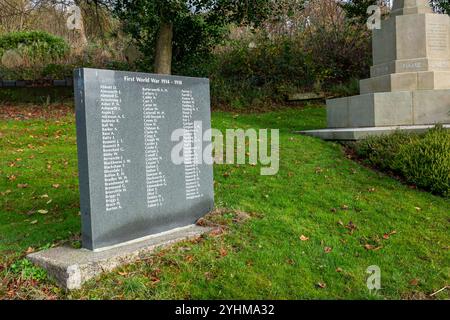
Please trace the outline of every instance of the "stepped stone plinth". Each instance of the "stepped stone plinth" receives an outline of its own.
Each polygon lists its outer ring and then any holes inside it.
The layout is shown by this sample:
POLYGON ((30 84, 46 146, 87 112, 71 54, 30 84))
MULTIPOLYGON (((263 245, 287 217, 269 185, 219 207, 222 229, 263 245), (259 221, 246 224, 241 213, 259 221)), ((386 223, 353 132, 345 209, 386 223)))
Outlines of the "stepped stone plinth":
POLYGON ((360 95, 327 101, 327 118, 328 128, 353 128, 411 126, 417 125, 450 124, 450 17, 446 15, 433 13, 427 0, 395 0, 390 18, 381 22, 381 29, 373 30, 373 65, 370 71, 371 78, 360 81, 360 95))

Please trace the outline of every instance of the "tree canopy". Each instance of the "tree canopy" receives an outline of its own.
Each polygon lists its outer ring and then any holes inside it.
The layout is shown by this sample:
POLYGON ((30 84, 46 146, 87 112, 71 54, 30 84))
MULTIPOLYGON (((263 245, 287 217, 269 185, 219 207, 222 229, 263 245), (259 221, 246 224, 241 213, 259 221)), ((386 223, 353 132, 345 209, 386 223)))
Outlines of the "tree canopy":
POLYGON ((244 24, 253 24, 257 25, 262 22, 270 11, 270 0, 252 0, 246 1, 232 0, 123 0, 118 0, 115 4, 115 11, 124 22, 124 29, 131 34, 145 56, 144 60, 147 66, 153 66, 159 50, 163 49, 158 43, 158 39, 165 39, 166 45, 170 39, 172 44, 171 60, 175 70, 187 63, 193 63, 209 54, 211 48, 221 40, 227 24, 231 23, 244 24), (173 35, 163 35, 163 31, 173 35))

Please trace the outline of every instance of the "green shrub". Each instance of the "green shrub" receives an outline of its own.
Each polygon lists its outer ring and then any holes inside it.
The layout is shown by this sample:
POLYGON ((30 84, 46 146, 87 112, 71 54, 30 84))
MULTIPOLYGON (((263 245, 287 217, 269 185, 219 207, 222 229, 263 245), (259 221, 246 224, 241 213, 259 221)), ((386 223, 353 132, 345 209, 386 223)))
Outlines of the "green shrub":
POLYGON ((42 31, 26 31, 22 32, 13 32, 0 36, 0 58, 7 50, 14 50, 20 53, 21 57, 34 61, 38 60, 41 61, 50 61, 53 59, 59 59, 65 56, 69 52, 69 47, 65 40, 61 38, 42 31))
POLYGON ((240 108, 244 108, 250 105, 254 106, 283 101, 287 94, 304 90, 313 90, 315 80, 312 60, 309 54, 303 50, 300 43, 288 38, 269 39, 266 35, 259 35, 254 39, 242 39, 230 42, 210 60, 204 76, 208 76, 211 80, 211 91, 214 105, 226 105, 240 108))
POLYGON ((438 127, 430 131, 415 143, 405 145, 400 149, 399 160, 397 164, 399 172, 402 172, 408 181, 420 187, 428 189, 435 193, 450 196, 450 131, 440 127, 438 127))
POLYGON ((356 144, 356 150, 358 155, 368 163, 381 169, 391 171, 404 177, 406 181, 437 194, 446 196, 450 196, 450 131, 438 125, 436 128, 430 130, 425 134, 413 134, 400 131, 390 135, 384 135, 376 137, 371 137, 356 144))
POLYGON ((316 81, 323 83, 324 87, 328 88, 334 84, 339 83, 346 83, 354 78, 362 79, 368 77, 371 63, 371 36, 365 25, 353 25, 346 21, 333 25, 321 24, 305 34, 304 45, 305 49, 310 53, 314 64, 314 70, 316 81))
POLYGON ((49 64, 48 64, 42 68, 42 73, 41 73, 43 78, 54 79, 63 79, 68 77, 72 77, 74 66, 69 64, 69 65, 51 63, 49 64))
POLYGON ((396 171, 398 168, 398 157, 401 147, 405 145, 414 144, 420 138, 419 135, 400 131, 397 131, 389 135, 373 136, 361 141, 357 145, 357 154, 368 163, 377 167, 383 170, 391 170, 396 171))

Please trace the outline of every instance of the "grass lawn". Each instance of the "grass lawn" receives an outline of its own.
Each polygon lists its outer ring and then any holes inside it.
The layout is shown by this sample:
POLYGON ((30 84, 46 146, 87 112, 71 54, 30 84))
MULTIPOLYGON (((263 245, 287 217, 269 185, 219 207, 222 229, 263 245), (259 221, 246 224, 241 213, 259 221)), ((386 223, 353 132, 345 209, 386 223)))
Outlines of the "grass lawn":
MULTIPOLYGON (((433 293, 450 284, 450 201, 410 187, 387 176, 364 167, 347 158, 340 145, 294 134, 293 130, 325 127, 325 112, 323 108, 309 107, 268 113, 254 114, 213 113, 213 126, 217 128, 280 128, 280 170, 277 176, 260 176, 258 166, 242 165, 221 165, 215 167, 216 206, 226 209, 220 219, 225 225, 222 233, 217 232, 197 240, 182 243, 87 283, 82 290, 65 293, 48 280, 40 269, 31 266, 22 259, 28 252, 64 242, 77 244, 80 230, 75 129, 73 114, 45 112, 41 118, 23 113, 24 120, 14 120, 14 112, 0 119, 0 298, 173 299, 335 299, 427 299, 433 293), (366 285, 366 268, 376 264, 381 270, 381 290, 371 294, 366 285), (248 212, 251 218, 242 223, 231 222, 238 211, 248 212)), ((448 290, 443 290, 432 298, 450 299, 448 290)))

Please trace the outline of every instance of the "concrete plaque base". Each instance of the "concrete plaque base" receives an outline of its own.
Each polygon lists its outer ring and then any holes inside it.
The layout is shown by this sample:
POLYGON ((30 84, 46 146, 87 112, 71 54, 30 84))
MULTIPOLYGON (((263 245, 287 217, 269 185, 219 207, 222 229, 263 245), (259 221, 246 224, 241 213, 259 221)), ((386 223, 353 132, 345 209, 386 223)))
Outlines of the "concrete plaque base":
POLYGON ((76 249, 68 247, 59 247, 31 254, 26 257, 35 264, 47 270, 48 274, 62 287, 68 290, 79 289, 86 281, 95 277, 105 272, 109 272, 123 265, 135 262, 141 257, 154 251, 155 249, 165 247, 177 242, 197 237, 212 230, 211 229, 194 225, 189 226, 150 236, 120 245, 99 251, 92 251, 85 249, 76 249))

